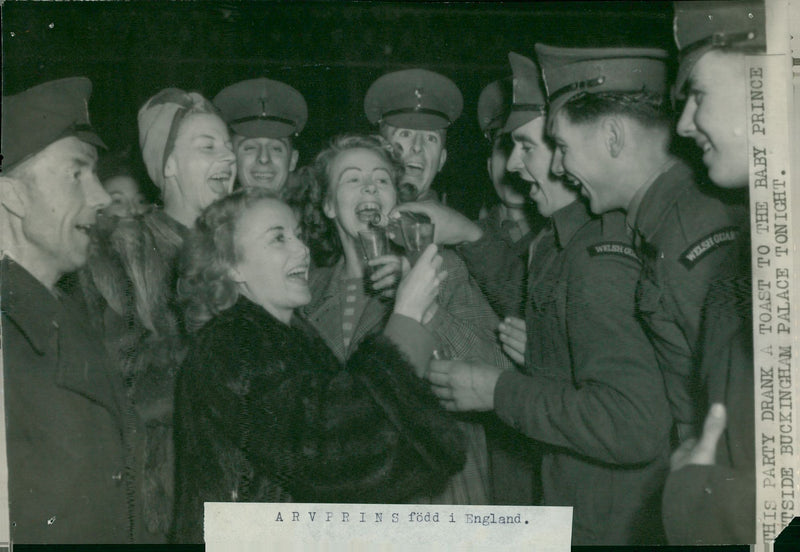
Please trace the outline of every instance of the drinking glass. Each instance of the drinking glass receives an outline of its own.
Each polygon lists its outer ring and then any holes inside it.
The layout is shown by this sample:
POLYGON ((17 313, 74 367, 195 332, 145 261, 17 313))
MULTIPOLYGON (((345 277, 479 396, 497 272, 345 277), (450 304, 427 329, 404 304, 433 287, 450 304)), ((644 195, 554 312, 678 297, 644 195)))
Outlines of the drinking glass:
MULTIPOLYGON (((360 230, 358 234, 365 261, 369 261, 388 253, 388 243, 385 228, 381 227, 374 227, 367 230, 360 230)), ((371 276, 373 267, 365 263, 365 272, 371 276)))
POLYGON ((401 229, 407 252, 407 255, 412 266, 415 264, 428 245, 433 244, 434 232, 435 227, 432 222, 415 221, 405 217, 401 218, 401 229))

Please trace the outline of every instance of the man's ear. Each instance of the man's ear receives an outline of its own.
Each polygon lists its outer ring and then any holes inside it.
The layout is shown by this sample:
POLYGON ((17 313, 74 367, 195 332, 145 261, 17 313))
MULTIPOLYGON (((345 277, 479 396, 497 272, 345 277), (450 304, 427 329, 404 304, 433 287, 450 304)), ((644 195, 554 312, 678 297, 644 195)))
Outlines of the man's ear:
POLYGON ((622 121, 619 117, 609 116, 603 119, 601 123, 601 127, 603 134, 606 148, 612 158, 617 158, 621 153, 625 145, 625 128, 622 121))
POLYGON ((26 202, 27 196, 21 188, 26 185, 16 178, 8 177, 0 177, 0 204, 9 212, 19 218, 24 218, 26 211, 26 202))
POLYGON ((292 151, 291 158, 289 166, 289 172, 293 172, 295 170, 297 163, 299 159, 299 153, 298 151, 293 149, 292 151))
POLYGON ((492 165, 493 165, 492 159, 491 155, 487 160, 487 170, 490 180, 492 179, 493 175, 492 165))
POLYGON ((447 157, 447 151, 446 149, 442 149, 440 156, 439 166, 437 172, 441 171, 446 161, 447 157))

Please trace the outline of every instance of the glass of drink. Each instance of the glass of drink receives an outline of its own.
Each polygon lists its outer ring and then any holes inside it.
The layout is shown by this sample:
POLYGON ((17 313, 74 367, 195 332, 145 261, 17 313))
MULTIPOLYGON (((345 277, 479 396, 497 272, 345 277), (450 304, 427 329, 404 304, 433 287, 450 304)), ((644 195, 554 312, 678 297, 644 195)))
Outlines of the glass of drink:
MULTIPOLYGON (((360 230, 358 234, 365 261, 369 261, 388 253, 388 243, 385 228, 381 227, 371 227, 367 230, 360 230)), ((372 267, 365 263, 365 272, 368 276, 372 274, 372 267)))
POLYGON ((433 243, 434 233, 435 228, 433 223, 404 217, 400 221, 400 225, 407 252, 408 259, 413 266, 427 247, 429 245, 433 243))

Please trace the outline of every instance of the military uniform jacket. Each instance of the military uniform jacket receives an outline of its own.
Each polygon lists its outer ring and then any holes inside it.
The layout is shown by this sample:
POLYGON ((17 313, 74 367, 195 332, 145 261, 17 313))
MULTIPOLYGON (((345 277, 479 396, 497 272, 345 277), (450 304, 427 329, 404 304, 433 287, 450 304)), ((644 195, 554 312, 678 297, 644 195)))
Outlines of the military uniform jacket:
POLYGON ((9 500, 12 542, 21 543, 125 543, 131 540, 132 515, 128 508, 123 427, 119 406, 121 395, 120 382, 114 379, 100 339, 93 339, 80 310, 67 298, 57 299, 22 267, 6 257, 2 262, 2 314, 6 430, 9 480, 9 500))
MULTIPOLYGON (((666 474, 669 449, 668 435, 671 421, 662 378, 651 347, 634 315, 634 291, 640 268, 627 236, 621 213, 610 213, 594 219, 580 200, 555 213, 550 224, 534 244, 528 277, 526 313, 527 339, 525 373, 507 372, 501 375, 495 389, 495 411, 501 419, 525 435, 538 441, 543 448, 541 474, 545 506, 573 505, 573 542, 577 545, 618 545, 660 541, 659 496, 666 474)), ((484 251, 495 251, 496 258, 484 258, 483 263, 492 265, 504 257, 501 245, 482 244, 484 251)))
MULTIPOLYGON (((637 307, 653 345, 666 382, 668 396, 675 421, 681 426, 698 423, 699 394, 695 357, 698 351, 702 306, 711 283, 726 276, 736 264, 734 244, 739 235, 744 212, 701 190, 692 171, 686 164, 678 161, 656 179, 644 195, 636 212, 629 212, 628 218, 635 230, 634 244, 643 264, 637 291, 637 307)), ((679 426, 679 438, 686 436, 679 426)))
MULTIPOLYGON (((545 220, 536 212, 530 218, 533 224, 531 226, 525 225, 527 232, 523 235, 512 235, 502 216, 501 206, 496 204, 485 218, 477 221, 478 226, 485 232, 489 232, 501 237, 510 247, 510 254, 515 258, 527 259, 528 250, 533 239, 541 229, 545 220)), ((524 277, 513 280, 515 285, 504 289, 500 294, 487 294, 487 298, 494 309, 501 317, 509 316, 522 317, 524 312, 524 277)), ((487 292, 492 286, 481 285, 482 289, 487 292)))
MULTIPOLYGON (((716 281, 712 284, 705 302, 701 336, 700 380, 703 384, 706 404, 723 403, 727 413, 726 427, 717 445, 715 463, 711 465, 690 465, 669 474, 664 495, 664 523, 669 543, 678 545, 711 544, 746 544, 755 542, 755 456, 753 344, 751 278, 749 255, 749 233, 744 227, 738 245, 739 252, 739 271, 736 276, 716 281)), ((779 352, 775 351, 776 367, 780 359, 779 352)))

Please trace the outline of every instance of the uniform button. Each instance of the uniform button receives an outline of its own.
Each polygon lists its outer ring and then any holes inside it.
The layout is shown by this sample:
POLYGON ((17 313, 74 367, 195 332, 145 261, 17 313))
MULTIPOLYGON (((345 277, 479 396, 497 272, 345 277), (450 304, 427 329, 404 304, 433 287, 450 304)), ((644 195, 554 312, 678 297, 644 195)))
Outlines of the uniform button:
POLYGON ((111 476, 112 478, 117 484, 118 485, 120 484, 123 478, 123 474, 121 472, 117 472, 111 476))

